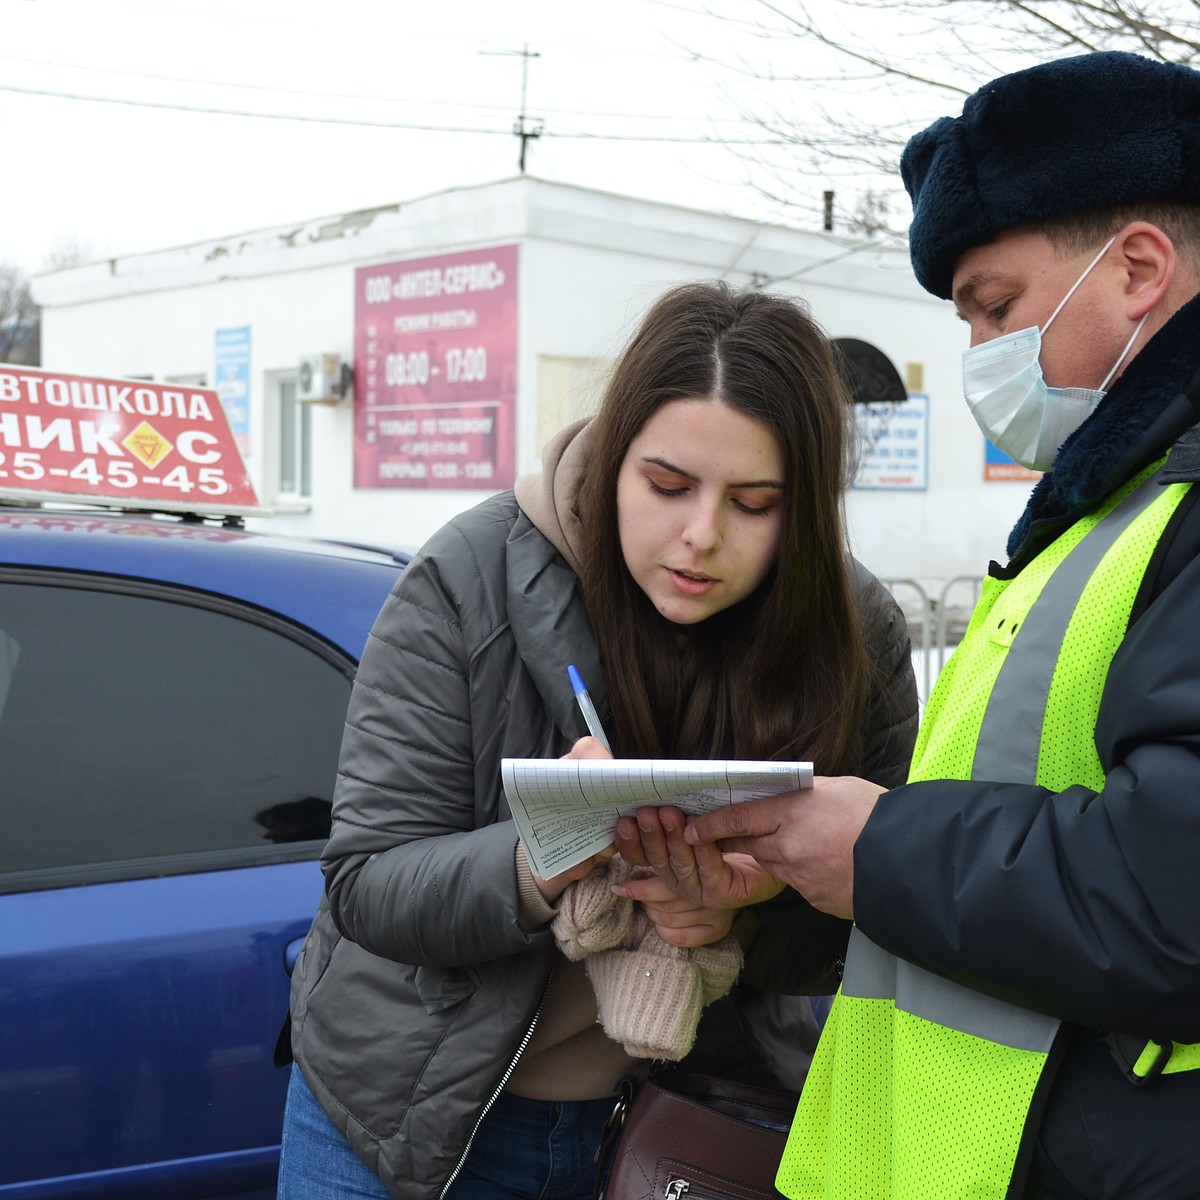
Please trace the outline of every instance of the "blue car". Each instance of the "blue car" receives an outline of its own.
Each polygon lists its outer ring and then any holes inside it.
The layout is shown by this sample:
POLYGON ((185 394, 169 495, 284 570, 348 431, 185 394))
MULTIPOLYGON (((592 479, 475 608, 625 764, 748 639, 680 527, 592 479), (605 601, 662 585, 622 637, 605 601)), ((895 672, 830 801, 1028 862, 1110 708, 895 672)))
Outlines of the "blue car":
POLYGON ((225 523, 0 506, 0 1197, 272 1198, 287 1072, 273 1066, 273 1053, 287 1011, 290 970, 323 889, 318 859, 327 832, 339 745, 352 677, 373 620, 407 559, 403 553, 250 533, 225 523))

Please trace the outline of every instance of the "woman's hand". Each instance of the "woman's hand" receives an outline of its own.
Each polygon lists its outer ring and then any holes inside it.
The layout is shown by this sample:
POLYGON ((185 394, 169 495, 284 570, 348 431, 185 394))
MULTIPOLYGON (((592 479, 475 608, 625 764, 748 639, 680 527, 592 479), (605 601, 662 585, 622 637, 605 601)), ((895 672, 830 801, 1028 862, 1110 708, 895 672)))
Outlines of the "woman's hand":
POLYGON ((681 947, 703 946, 719 941, 729 933, 736 913, 735 908, 716 908, 699 905, 681 897, 662 880, 655 876, 631 881, 613 888, 619 895, 635 896, 661 938, 670 944, 681 947))
POLYGON ((560 760, 593 759, 613 759, 612 755, 598 739, 589 735, 577 740, 572 747, 560 760))
POLYGON ((785 886, 748 854, 722 852, 714 843, 691 844, 683 838, 688 818, 674 806, 639 809, 635 818, 621 817, 616 827, 616 848, 627 862, 652 868, 655 878, 625 882, 617 891, 636 900, 661 902, 661 894, 652 884, 662 883, 671 893, 698 910, 732 910, 774 898, 785 886))
MULTIPOLYGON (((581 863, 549 879, 533 875, 534 883, 547 903, 553 904, 569 884, 585 877, 600 863, 612 857, 616 852, 615 846, 611 845, 581 863)), ((561 759, 611 759, 612 756, 598 739, 588 736, 578 740, 561 759)))
POLYGON ((559 898, 568 885, 589 875, 596 866, 614 856, 616 849, 611 843, 608 847, 573 867, 549 879, 545 879, 534 874, 532 877, 535 885, 547 903, 553 905, 559 898))

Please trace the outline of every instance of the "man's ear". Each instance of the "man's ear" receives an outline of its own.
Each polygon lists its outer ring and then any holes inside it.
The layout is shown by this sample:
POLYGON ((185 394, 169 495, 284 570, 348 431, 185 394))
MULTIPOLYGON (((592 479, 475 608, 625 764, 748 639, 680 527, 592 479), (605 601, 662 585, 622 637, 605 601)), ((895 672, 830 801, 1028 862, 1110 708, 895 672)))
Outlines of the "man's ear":
POLYGON ((1159 227, 1151 223, 1139 220, 1126 225, 1116 235, 1112 249, 1119 257, 1123 275, 1126 315, 1132 320, 1137 321, 1159 304, 1170 288, 1176 273, 1178 254, 1170 237, 1159 227))

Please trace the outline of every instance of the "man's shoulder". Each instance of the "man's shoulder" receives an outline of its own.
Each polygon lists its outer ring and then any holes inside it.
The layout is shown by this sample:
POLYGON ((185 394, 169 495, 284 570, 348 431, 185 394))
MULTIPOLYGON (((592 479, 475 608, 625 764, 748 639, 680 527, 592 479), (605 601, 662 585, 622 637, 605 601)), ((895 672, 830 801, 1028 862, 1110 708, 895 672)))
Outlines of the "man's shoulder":
POLYGON ((1178 483, 1192 483, 1200 481, 1200 423, 1188 428, 1176 441, 1172 447, 1161 476, 1163 484, 1178 483))

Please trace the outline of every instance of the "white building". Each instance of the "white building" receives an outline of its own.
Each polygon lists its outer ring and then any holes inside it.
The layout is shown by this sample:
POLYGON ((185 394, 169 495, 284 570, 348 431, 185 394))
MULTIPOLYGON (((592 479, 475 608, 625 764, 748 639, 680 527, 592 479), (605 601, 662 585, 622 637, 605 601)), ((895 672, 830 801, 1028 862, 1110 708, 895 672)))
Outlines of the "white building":
POLYGON ((985 480, 985 444, 961 399, 960 358, 967 336, 948 305, 929 297, 915 283, 905 254, 824 233, 806 232, 520 177, 374 209, 62 270, 36 279, 34 296, 43 308, 43 364, 51 370, 216 386, 229 411, 273 528, 414 547, 450 516, 507 481, 506 472, 535 470, 547 435, 594 407, 604 371, 653 297, 676 281, 716 277, 802 296, 830 336, 860 339, 879 348, 898 369, 912 398, 890 421, 867 420, 878 441, 848 501, 854 552, 882 578, 912 580, 934 601, 956 576, 978 577, 1002 548, 1030 484, 985 480), (339 403, 333 395, 342 379, 327 355, 353 368, 354 385, 339 403), (298 401, 305 388, 326 403, 298 401))

